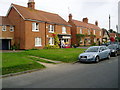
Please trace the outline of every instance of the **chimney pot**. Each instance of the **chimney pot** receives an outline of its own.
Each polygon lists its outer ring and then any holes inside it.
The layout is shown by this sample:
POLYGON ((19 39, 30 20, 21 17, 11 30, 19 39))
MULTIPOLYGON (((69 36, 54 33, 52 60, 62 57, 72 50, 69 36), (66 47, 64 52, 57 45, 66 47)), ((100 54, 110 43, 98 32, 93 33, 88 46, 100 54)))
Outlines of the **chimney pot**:
POLYGON ((28 8, 33 9, 35 9, 35 4, 34 0, 29 0, 28 3, 28 8))
POLYGON ((83 18, 83 22, 86 23, 88 23, 88 18, 86 17, 87 18, 83 18))
POLYGON ((98 26, 98 21, 97 22, 96 20, 95 25, 98 26))
POLYGON ((69 21, 72 21, 72 14, 69 14, 69 21))

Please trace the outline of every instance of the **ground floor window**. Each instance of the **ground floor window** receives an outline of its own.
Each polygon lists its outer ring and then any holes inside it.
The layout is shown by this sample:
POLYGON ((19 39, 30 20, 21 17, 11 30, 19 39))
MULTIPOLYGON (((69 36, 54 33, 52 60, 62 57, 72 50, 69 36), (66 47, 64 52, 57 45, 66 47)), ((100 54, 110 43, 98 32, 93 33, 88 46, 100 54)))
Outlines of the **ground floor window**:
POLYGON ((42 46, 42 39, 40 37, 36 37, 35 40, 35 46, 42 46))
POLYGON ((49 40, 49 45, 54 45, 54 38, 50 37, 49 40))

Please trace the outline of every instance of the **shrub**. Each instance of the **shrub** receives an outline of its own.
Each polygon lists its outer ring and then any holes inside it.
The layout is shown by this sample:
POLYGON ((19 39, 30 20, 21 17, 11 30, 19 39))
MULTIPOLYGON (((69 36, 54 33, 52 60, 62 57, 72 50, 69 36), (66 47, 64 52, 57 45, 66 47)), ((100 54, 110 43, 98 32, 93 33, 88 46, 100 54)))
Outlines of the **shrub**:
POLYGON ((56 49, 60 48, 59 45, 46 45, 45 49, 56 49))

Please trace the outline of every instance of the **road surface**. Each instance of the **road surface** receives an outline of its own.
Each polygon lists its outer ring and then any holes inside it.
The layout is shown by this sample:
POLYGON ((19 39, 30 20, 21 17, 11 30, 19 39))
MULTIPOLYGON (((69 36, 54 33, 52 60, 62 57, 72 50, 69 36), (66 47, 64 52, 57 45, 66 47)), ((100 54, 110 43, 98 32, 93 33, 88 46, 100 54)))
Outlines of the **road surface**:
POLYGON ((118 88, 118 58, 120 58, 120 57, 113 57, 109 60, 108 60, 100 61, 102 62, 95 64, 97 63, 86 64, 82 63, 70 64, 62 64, 56 65, 52 67, 42 70, 30 73, 20 75, 11 77, 4 78, 2 79, 3 83, 3 88, 118 88))

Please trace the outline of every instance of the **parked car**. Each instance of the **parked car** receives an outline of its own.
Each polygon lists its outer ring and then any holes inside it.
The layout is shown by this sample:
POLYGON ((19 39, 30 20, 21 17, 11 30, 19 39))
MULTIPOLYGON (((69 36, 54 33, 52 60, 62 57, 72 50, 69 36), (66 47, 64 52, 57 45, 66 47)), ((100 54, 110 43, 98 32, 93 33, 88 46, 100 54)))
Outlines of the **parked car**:
POLYGON ((83 53, 78 56, 80 57, 78 57, 80 62, 97 62, 98 63, 101 59, 105 59, 106 58, 110 59, 110 54, 111 52, 109 48, 105 46, 93 46, 91 47, 90 47, 83 53))
POLYGON ((115 56, 116 57, 119 53, 120 55, 120 46, 119 48, 120 45, 118 44, 112 44, 107 47, 111 50, 111 56, 115 56))

